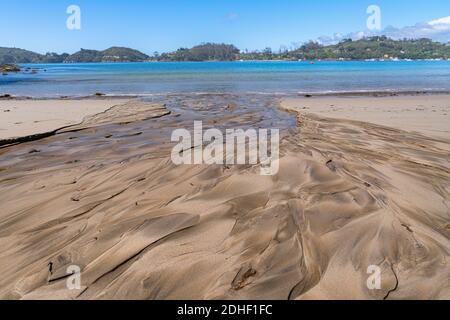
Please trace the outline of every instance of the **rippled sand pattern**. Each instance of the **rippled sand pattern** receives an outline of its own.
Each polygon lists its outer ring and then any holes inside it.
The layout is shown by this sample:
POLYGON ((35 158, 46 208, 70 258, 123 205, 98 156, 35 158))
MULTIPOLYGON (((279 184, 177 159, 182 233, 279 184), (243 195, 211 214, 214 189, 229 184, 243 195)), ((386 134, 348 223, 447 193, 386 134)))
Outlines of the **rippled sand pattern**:
POLYGON ((357 299, 450 298, 450 269, 448 264, 450 247, 449 195, 450 189, 449 141, 361 122, 321 118, 312 115, 292 114, 277 111, 271 99, 222 95, 218 96, 172 96, 166 98, 166 106, 152 104, 157 113, 154 119, 148 116, 110 123, 103 114, 101 126, 86 122, 86 126, 38 141, 0 149, 0 298, 22 299, 357 299), (260 176, 258 166, 174 166, 170 159, 170 133, 175 127, 191 128, 193 119, 203 119, 207 125, 221 128, 241 126, 283 127, 280 173, 274 177, 260 176), (71 265, 80 265, 82 289, 66 290, 66 268, 71 265), (366 285, 369 265, 378 265, 382 271, 381 290, 369 290, 366 285))

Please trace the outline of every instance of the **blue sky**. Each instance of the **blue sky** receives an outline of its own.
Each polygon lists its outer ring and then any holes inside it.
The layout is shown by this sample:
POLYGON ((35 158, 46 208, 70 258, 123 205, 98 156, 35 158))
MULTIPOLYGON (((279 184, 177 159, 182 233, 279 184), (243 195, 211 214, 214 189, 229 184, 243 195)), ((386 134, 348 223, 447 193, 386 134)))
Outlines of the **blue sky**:
POLYGON ((262 49, 268 46, 277 51, 281 45, 289 46, 293 43, 302 42, 325 35, 332 36, 335 32, 344 34, 365 30, 367 17, 366 10, 369 5, 375 4, 381 7, 383 28, 389 25, 397 27, 404 27, 450 15, 450 0, 316 0, 312 1, 292 0, 183 0, 157 0, 129 0, 125 1, 107 0, 5 0, 0 2, 0 46, 18 47, 41 52, 51 51, 72 53, 82 48, 103 49, 115 45, 132 47, 147 53, 168 51, 181 47, 189 47, 202 42, 218 42, 233 43, 241 49, 262 49), (72 4, 78 5, 81 9, 82 17, 82 29, 69 31, 66 27, 67 7, 72 4))

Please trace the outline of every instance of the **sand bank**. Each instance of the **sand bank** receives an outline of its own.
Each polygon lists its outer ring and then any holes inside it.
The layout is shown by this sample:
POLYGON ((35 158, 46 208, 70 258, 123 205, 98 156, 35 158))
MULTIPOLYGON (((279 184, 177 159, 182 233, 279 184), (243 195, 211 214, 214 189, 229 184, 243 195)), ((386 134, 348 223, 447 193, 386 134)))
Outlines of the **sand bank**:
POLYGON ((289 119, 275 111, 267 100, 225 95, 211 96, 173 97, 167 101, 167 108, 173 113, 163 112, 163 106, 150 106, 157 119, 146 116, 131 122, 125 111, 113 110, 87 121, 84 126, 44 139, 0 149, 0 271, 0 299, 377 299, 450 299, 450 214, 449 205, 450 181, 449 144, 447 139, 378 124, 353 120, 333 119, 320 115, 294 111, 289 119), (223 128, 241 126, 265 127, 286 125, 291 117, 297 121, 281 143, 280 172, 275 176, 259 176, 259 166, 175 165, 170 160, 171 145, 168 140, 173 129, 192 125, 193 119, 205 119, 204 123, 223 128), (67 268, 74 265, 81 268, 81 289, 67 290, 67 268), (366 286, 371 265, 381 270, 381 285, 378 290, 366 286), (119 121, 123 111, 126 121, 119 121))
POLYGON ((54 131, 60 128, 80 123, 85 117, 103 112, 114 106, 126 102, 122 99, 62 100, 20 100, 11 99, 7 100, 0 100, 0 140, 12 140, 23 137, 43 134, 54 131))
POLYGON ((353 120, 368 122, 384 126, 393 127, 408 131, 419 132, 428 135, 441 137, 450 139, 450 95, 419 95, 415 96, 361 97, 324 97, 298 98, 286 99, 281 103, 284 108, 297 110, 303 114, 309 114, 309 113, 331 118, 353 120))

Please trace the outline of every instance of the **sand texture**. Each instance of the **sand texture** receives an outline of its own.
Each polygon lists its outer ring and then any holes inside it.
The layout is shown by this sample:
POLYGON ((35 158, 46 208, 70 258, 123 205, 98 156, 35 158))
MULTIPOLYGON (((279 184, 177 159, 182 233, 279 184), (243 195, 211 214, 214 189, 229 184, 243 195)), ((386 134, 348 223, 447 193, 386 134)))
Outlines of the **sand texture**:
POLYGON ((368 122, 384 126, 392 127, 408 131, 418 132, 431 136, 435 136, 448 139, 450 136, 450 95, 420 95, 414 96, 365 97, 325 97, 303 98, 294 98, 283 100, 283 106, 289 109, 295 109, 305 114, 312 113, 331 118, 354 120, 368 122))
POLYGON ((101 113, 116 105, 125 103, 123 99, 102 99, 90 100, 87 104, 85 100, 20 100, 9 99, 5 100, 0 100, 0 141, 9 140, 16 140, 24 137, 44 134, 49 133, 61 128, 81 123, 85 117, 101 113))
MULTIPOLYGON (((302 106, 282 104, 290 113, 278 110, 275 101, 267 98, 225 95, 168 97, 163 103, 135 103, 137 118, 130 118, 127 108, 116 107, 98 116, 86 118, 84 123, 44 139, 0 149, 0 299, 11 299, 450 299, 450 209, 450 137, 444 133, 427 135, 432 129, 403 128, 369 121, 370 111, 364 122, 337 116, 330 118, 321 113, 303 112, 302 106), (191 128, 193 119, 204 119, 205 125, 220 127, 284 127, 279 174, 275 176, 260 176, 258 166, 174 165, 170 159, 170 134, 174 128, 191 128), (81 290, 66 290, 67 268, 77 264, 81 270, 81 290), (367 268, 372 265, 380 266, 382 273, 381 290, 369 290, 366 284, 368 277, 367 268)), ((424 118, 418 113, 404 111, 419 122, 424 118)), ((422 103, 432 107, 436 102, 431 97, 422 103)))

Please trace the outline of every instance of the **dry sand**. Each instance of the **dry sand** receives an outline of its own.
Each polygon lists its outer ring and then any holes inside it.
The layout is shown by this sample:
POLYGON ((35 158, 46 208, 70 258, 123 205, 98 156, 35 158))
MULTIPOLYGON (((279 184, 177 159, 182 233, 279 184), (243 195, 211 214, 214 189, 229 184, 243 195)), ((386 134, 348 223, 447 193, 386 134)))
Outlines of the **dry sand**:
MULTIPOLYGON (((298 125, 282 142, 280 172, 274 177, 260 176, 258 166, 175 166, 170 160, 169 134, 174 128, 187 127, 193 118, 208 117, 216 126, 257 125, 277 124, 275 115, 248 108, 247 100, 224 96, 180 98, 168 106, 174 113, 162 112, 163 105, 147 105, 149 111, 144 118, 131 119, 124 110, 124 121, 119 121, 120 107, 102 115, 100 126, 91 119, 85 125, 45 139, 0 149, 0 298, 15 299, 369 299, 450 299, 450 213, 449 209, 450 173, 448 136, 426 136, 427 129, 411 127, 412 132, 373 123, 326 118, 322 115, 292 111, 298 125), (81 290, 66 290, 66 270, 69 265, 79 265, 81 270, 81 290), (367 268, 372 265, 382 268, 381 290, 369 290, 367 268), (158 119, 148 119, 152 109, 158 119), (229 111, 229 105, 236 105, 235 111, 229 111)), ((423 102, 426 108, 435 105, 434 96, 423 102)), ((424 117, 412 110, 418 124, 424 117)))
POLYGON ((311 113, 322 116, 333 118, 363 121, 404 130, 423 133, 427 135, 446 138, 450 138, 450 95, 422 95, 418 96, 360 97, 329 97, 295 98, 284 100, 282 104, 284 108, 297 110, 305 114, 311 113))
POLYGON ((125 103, 123 99, 114 99, 70 100, 20 100, 10 99, 8 100, 0 100, 0 140, 8 140, 23 137, 42 134, 54 131, 60 128, 81 123, 86 116, 99 114, 116 105, 125 103))

